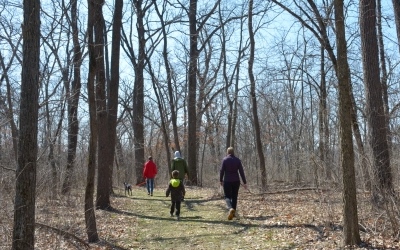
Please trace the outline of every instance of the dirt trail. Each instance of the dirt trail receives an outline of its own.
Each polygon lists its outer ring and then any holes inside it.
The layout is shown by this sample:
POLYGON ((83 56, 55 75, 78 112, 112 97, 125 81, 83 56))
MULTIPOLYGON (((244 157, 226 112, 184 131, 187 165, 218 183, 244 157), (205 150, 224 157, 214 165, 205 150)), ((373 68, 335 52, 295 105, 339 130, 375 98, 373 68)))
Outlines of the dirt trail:
POLYGON ((214 190, 187 187, 187 194, 181 209, 181 216, 179 222, 175 217, 171 217, 169 213, 170 202, 169 198, 166 198, 164 190, 156 190, 153 196, 149 196, 143 191, 136 191, 132 198, 124 198, 124 207, 128 210, 125 216, 133 216, 137 218, 136 225, 133 235, 134 241, 127 246, 136 249, 263 249, 261 245, 265 245, 265 240, 258 237, 255 240, 252 236, 261 228, 262 220, 251 220, 245 219, 241 216, 240 207, 238 212, 239 216, 231 221, 227 219, 227 210, 221 197, 214 195, 214 190))

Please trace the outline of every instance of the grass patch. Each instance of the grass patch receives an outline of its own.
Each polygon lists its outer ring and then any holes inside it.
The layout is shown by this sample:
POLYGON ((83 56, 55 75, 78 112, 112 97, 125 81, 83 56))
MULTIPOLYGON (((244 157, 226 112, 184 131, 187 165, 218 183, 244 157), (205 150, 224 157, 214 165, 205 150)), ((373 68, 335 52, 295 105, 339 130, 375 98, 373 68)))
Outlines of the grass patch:
MULTIPOLYGON (((181 208, 181 217, 179 221, 175 217, 171 217, 169 213, 170 209, 170 199, 165 196, 165 190, 155 190, 154 196, 148 196, 146 192, 141 190, 135 192, 133 198, 128 198, 131 202, 125 202, 125 209, 132 212, 138 219, 135 236, 135 247, 142 249, 238 249, 242 249, 244 237, 247 231, 251 235, 257 225, 246 222, 241 218, 235 218, 231 221, 227 220, 227 210, 222 199, 214 199, 214 190, 187 187, 187 194, 181 208)), ((260 239, 259 243, 265 245, 267 239, 260 239)), ((254 245, 254 239, 251 240, 251 245, 254 245)))

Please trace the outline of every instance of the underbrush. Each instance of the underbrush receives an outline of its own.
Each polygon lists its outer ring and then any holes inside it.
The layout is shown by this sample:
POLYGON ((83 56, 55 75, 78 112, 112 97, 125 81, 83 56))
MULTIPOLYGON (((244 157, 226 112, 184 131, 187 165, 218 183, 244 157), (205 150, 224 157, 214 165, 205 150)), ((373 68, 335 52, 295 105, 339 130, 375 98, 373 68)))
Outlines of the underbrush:
MULTIPOLYGON (((113 211, 96 210, 97 229, 101 241, 94 244, 88 244, 85 228, 84 215, 83 190, 74 195, 51 200, 40 196, 37 201, 36 218, 35 249, 236 249, 342 249, 342 198, 340 193, 335 191, 320 191, 309 189, 271 190, 265 193, 240 190, 238 209, 238 216, 231 221, 227 220, 227 213, 220 189, 187 187, 187 195, 182 206, 180 221, 169 215, 170 200, 165 195, 165 190, 161 188, 156 189, 153 196, 148 196, 144 188, 135 188, 132 196, 125 196, 123 190, 118 189, 112 199, 113 211)), ((384 213, 375 212, 372 208, 367 194, 359 193, 358 198, 359 217, 363 246, 354 249, 400 249, 400 243, 390 235, 389 222, 384 213)), ((1 195, 0 200, 0 249, 11 249, 13 213, 12 196, 1 195)))

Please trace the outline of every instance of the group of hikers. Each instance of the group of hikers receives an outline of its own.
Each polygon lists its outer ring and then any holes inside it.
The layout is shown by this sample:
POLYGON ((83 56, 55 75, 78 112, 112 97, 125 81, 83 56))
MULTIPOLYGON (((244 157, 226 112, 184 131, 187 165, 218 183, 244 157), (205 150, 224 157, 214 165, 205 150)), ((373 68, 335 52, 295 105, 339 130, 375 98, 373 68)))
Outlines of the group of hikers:
MULTIPOLYGON (((232 220, 236 215, 239 188, 241 184, 240 179, 242 180, 244 188, 247 189, 247 183, 243 167, 240 159, 235 156, 233 147, 228 147, 227 151, 227 155, 223 158, 220 170, 219 178, 220 184, 223 187, 224 195, 228 211, 228 220, 232 220)), ((181 202, 183 201, 186 193, 184 182, 185 178, 189 179, 189 173, 187 163, 182 157, 180 152, 176 151, 170 167, 171 178, 166 191, 166 197, 170 196, 171 200, 170 213, 171 217, 176 216, 178 221, 180 218, 181 202)), ((153 196, 154 184, 154 179, 157 174, 157 167, 153 160, 152 156, 148 156, 148 161, 144 164, 143 175, 146 181, 145 180, 148 195, 153 196)))

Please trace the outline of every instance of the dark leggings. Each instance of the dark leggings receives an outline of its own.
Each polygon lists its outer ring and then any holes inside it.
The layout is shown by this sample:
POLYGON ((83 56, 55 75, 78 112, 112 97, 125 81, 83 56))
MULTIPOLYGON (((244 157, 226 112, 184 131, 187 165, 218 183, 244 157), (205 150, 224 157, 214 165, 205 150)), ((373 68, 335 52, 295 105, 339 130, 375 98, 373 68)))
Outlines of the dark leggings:
POLYGON ((176 211, 175 215, 178 216, 180 215, 181 201, 171 201, 171 206, 170 213, 173 214, 175 210, 176 207, 176 211))
POLYGON ((224 188, 225 199, 227 204, 228 208, 232 208, 236 210, 237 206, 237 201, 240 184, 240 181, 236 181, 238 182, 224 182, 223 188, 224 188))

